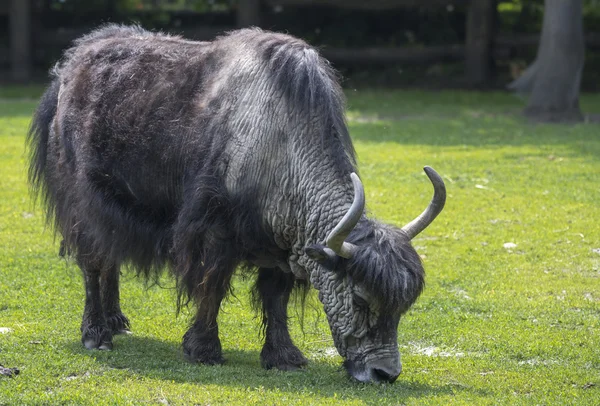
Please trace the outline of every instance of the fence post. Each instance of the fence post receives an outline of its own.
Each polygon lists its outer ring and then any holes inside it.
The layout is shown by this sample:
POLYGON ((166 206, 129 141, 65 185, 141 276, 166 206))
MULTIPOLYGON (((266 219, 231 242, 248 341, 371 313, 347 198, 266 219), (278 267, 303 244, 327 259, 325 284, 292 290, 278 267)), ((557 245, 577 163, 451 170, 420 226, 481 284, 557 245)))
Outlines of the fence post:
POLYGON ((494 34, 494 24, 496 4, 496 0, 472 0, 468 7, 468 11, 466 33, 466 61, 465 59, 467 81, 474 85, 479 85, 484 84, 490 80, 492 71, 492 45, 494 34))
POLYGON ((32 66, 31 21, 31 7, 30 0, 11 0, 9 9, 10 45, 11 78, 15 81, 22 82, 28 81, 31 77, 32 66))

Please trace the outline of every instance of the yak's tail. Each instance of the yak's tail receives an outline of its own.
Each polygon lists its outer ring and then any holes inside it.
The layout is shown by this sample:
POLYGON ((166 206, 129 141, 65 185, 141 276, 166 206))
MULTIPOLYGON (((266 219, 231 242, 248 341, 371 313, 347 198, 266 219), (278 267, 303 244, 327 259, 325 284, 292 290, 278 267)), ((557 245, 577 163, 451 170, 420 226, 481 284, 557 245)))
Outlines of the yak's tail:
POLYGON ((28 177, 30 185, 34 198, 41 196, 45 203, 48 203, 48 188, 46 176, 47 172, 46 166, 51 122, 56 114, 60 84, 58 79, 54 79, 49 86, 43 95, 32 120, 27 137, 27 145, 29 152, 29 164, 28 177))

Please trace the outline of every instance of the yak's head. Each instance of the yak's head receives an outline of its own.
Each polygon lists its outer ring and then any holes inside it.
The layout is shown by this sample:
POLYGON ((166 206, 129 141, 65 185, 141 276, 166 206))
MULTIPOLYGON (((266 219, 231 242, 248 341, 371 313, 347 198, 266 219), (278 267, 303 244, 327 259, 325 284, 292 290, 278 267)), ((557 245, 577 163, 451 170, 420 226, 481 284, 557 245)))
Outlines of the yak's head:
POLYGON ((422 291, 424 280, 424 271, 419 257, 409 241, 429 225, 442 210, 445 202, 445 186, 440 176, 431 168, 425 166, 425 171, 434 185, 434 197, 427 209, 417 218, 401 229, 363 218, 364 206, 364 191, 358 176, 352 174, 355 192, 354 202, 346 215, 327 237, 326 245, 313 245, 306 248, 305 253, 320 265, 311 273, 311 282, 319 292, 319 297, 324 306, 337 350, 345 359, 344 366, 352 377, 362 382, 394 382, 401 372, 401 365, 397 339, 397 331, 400 317, 414 302, 422 291))

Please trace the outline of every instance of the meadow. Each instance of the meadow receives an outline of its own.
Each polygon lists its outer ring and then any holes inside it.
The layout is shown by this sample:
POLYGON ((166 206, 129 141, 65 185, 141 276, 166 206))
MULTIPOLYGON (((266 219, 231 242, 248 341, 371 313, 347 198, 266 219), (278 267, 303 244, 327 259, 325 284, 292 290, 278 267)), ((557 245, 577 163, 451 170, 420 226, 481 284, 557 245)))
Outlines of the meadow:
MULTIPOLYGON (((290 326, 295 342, 311 362, 305 370, 294 373, 262 370, 258 359, 262 344, 258 319, 249 304, 250 279, 235 278, 235 295, 224 303, 220 317, 221 339, 227 364, 216 367, 193 365, 183 359, 180 343, 194 309, 186 309, 176 318, 174 282, 166 275, 158 285, 149 286, 127 271, 123 276, 122 309, 132 322, 133 335, 116 336, 112 352, 88 351, 81 346, 79 328, 84 300, 83 284, 77 266, 58 257, 58 243, 44 223, 41 208, 32 205, 26 180, 25 136, 40 88, 0 88, 0 364, 21 370, 16 377, 0 376, 0 405, 40 404, 285 405, 439 405, 600 404, 600 125, 588 122, 571 126, 531 124, 519 116, 523 101, 504 93, 348 90, 348 121, 357 152, 370 213, 381 220, 402 226, 426 206, 433 191, 421 168, 430 164, 444 177, 448 192, 447 206, 438 219, 412 242, 422 256, 427 273, 425 292, 400 322, 398 337, 404 371, 394 385, 364 385, 349 380, 340 365, 322 308, 312 292, 302 323, 298 304, 291 312, 290 326)), ((587 113, 600 113, 600 95, 583 95, 582 108, 587 113)))

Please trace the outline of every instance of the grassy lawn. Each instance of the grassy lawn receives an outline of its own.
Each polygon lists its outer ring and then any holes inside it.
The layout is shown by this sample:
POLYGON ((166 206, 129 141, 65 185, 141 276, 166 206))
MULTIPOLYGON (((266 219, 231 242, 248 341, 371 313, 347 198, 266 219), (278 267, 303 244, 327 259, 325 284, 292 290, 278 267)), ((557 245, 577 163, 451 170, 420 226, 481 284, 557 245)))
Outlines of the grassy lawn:
MULTIPOLYGON (((261 370, 259 359, 261 344, 257 320, 248 303, 249 280, 236 279, 236 296, 225 303, 219 320, 226 365, 218 367, 195 366, 184 361, 179 344, 192 314, 192 308, 175 317, 174 283, 166 276, 160 286, 149 287, 129 273, 123 277, 122 308, 132 322, 133 335, 116 337, 113 352, 85 351, 80 343, 79 326, 84 300, 83 284, 77 266, 59 259, 51 231, 45 230, 40 208, 33 208, 27 193, 24 138, 39 88, 0 90, 0 364, 21 369, 16 378, 0 377, 0 404, 340 404, 479 404, 600 404, 600 142, 600 125, 586 123, 573 126, 529 124, 517 116, 522 102, 502 93, 348 91, 350 130, 354 139, 371 214, 381 219, 401 226, 424 208, 431 196, 431 188, 421 169, 425 164, 435 167, 445 178, 449 196, 445 211, 414 243, 424 260, 428 281, 423 295, 400 323, 399 341, 404 371, 394 385, 361 385, 347 379, 333 346, 325 317, 314 297, 306 312, 302 330, 297 316, 291 318, 293 338, 311 361, 307 369, 296 374, 261 370)), ((583 96, 582 107, 587 113, 600 113, 600 95, 583 96)))

